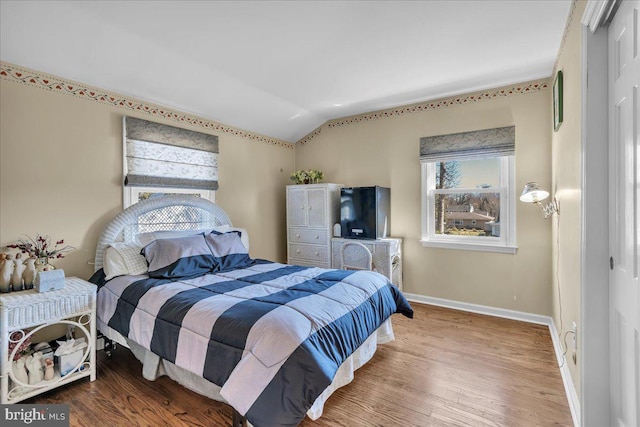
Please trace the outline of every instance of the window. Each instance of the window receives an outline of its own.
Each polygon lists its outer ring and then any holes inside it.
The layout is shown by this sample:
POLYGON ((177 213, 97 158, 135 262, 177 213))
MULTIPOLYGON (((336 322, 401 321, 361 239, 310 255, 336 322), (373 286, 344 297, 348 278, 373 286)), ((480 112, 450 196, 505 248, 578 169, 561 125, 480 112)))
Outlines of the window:
POLYGON ((146 198, 167 194, 178 194, 193 195, 215 201, 215 192, 218 187, 217 163, 218 149, 218 140, 216 136, 174 127, 131 117, 123 117, 123 163, 124 185, 123 197, 125 208, 146 198))
POLYGON ((507 129, 514 138, 515 129, 511 127, 421 139, 422 197, 422 245, 429 247, 515 253, 515 227, 514 144, 509 148, 501 133, 496 137, 495 130, 507 129), (499 142, 500 149, 496 149, 496 144, 491 144, 491 138, 499 142))

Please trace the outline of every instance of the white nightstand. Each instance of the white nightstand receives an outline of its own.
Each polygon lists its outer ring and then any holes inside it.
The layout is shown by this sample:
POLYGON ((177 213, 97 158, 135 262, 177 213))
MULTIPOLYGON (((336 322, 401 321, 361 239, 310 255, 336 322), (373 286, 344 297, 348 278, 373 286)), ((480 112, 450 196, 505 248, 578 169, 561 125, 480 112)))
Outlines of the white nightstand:
POLYGON ((96 332, 96 285, 75 277, 66 277, 64 289, 41 293, 31 290, 0 294, 0 403, 16 403, 73 381, 89 376, 91 381, 96 380, 96 352, 95 348, 96 332), (35 333, 54 324, 66 324, 76 327, 76 337, 86 336, 88 346, 82 350, 84 352, 82 360, 71 373, 62 377, 56 368, 54 379, 30 385, 18 382, 13 372, 12 356, 8 351, 10 335, 16 331, 21 331, 21 342, 35 333))

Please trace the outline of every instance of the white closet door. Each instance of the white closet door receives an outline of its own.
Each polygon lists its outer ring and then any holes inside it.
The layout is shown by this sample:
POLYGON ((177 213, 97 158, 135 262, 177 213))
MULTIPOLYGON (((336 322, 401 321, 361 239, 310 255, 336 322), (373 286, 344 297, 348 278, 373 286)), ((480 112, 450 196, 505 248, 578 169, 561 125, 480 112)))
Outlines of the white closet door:
POLYGON ((611 426, 638 427, 640 423, 640 285, 638 278, 640 266, 639 243, 640 239, 638 214, 640 194, 639 186, 640 102, 639 98, 640 70, 639 0, 623 1, 609 28, 609 103, 610 191, 610 284, 610 306, 611 426))

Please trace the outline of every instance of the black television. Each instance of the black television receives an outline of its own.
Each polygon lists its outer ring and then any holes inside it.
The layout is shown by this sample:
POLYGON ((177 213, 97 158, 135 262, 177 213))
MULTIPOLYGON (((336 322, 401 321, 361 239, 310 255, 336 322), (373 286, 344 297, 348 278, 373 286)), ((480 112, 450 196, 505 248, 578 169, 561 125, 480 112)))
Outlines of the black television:
POLYGON ((368 187, 345 187, 341 189, 341 206, 340 213, 341 237, 346 238, 371 239, 387 238, 390 233, 390 188, 375 186, 368 187))

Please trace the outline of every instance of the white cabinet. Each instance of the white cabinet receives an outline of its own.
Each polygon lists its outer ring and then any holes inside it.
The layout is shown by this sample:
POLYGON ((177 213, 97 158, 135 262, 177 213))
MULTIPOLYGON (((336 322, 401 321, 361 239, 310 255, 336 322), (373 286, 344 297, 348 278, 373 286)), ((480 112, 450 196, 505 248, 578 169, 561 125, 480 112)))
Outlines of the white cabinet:
POLYGON ((330 240, 332 233, 333 225, 339 221, 340 197, 340 191, 341 185, 335 184, 309 184, 307 185, 288 185, 286 193, 287 217, 287 224, 288 264, 329 268, 331 263, 330 254, 330 240))
POLYGON ((402 239, 398 238, 389 238, 372 240, 370 239, 355 239, 331 238, 331 248, 332 257, 331 268, 340 268, 341 264, 340 255, 342 245, 347 242, 355 241, 363 244, 369 249, 372 254, 372 261, 374 270, 384 275, 395 285, 402 291, 402 252, 401 254, 402 239))
POLYGON ((60 290, 41 293, 31 290, 0 294, 0 404, 16 403, 81 378, 89 377, 92 382, 96 379, 96 355, 95 348, 96 326, 95 316, 96 304, 96 285, 75 277, 67 277, 65 281, 65 287, 60 290), (76 329, 75 339, 85 338, 88 345, 82 350, 82 355, 70 368, 69 372, 61 372, 55 365, 55 373, 52 380, 44 380, 34 384, 23 383, 14 370, 12 360, 16 351, 24 341, 30 339, 41 330, 56 324, 66 325, 76 329), (9 344, 13 335, 16 345, 13 351, 9 353, 9 344))

